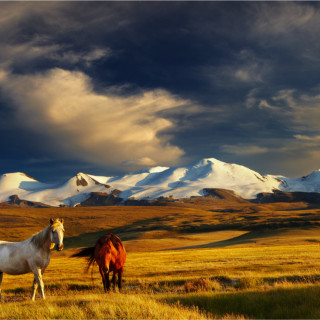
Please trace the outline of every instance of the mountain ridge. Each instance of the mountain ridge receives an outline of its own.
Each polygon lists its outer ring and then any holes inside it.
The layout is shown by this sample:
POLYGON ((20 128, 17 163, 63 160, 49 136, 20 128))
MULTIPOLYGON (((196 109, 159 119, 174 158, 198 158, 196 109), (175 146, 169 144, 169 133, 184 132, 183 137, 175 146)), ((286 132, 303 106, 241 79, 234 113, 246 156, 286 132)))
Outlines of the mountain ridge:
MULTIPOLYGON (((50 184, 41 182, 21 172, 3 174, 0 178, 0 202, 7 202, 10 196, 15 195, 24 200, 44 203, 51 206, 76 206, 89 199, 92 193, 109 195, 109 200, 118 197, 124 201, 130 199, 138 199, 145 200, 166 197, 177 199, 198 196, 206 196, 205 190, 214 188, 231 190, 238 196, 244 199, 255 199, 259 193, 271 193, 275 190, 290 192, 320 192, 320 170, 315 170, 308 175, 300 178, 288 178, 283 176, 269 175, 263 175, 242 165, 228 163, 212 158, 205 158, 186 166, 176 167, 155 167, 147 168, 120 176, 97 176, 80 172, 63 183, 50 184), (112 192, 117 189, 116 196, 112 192)), ((120 203, 117 198, 116 203, 120 203)))

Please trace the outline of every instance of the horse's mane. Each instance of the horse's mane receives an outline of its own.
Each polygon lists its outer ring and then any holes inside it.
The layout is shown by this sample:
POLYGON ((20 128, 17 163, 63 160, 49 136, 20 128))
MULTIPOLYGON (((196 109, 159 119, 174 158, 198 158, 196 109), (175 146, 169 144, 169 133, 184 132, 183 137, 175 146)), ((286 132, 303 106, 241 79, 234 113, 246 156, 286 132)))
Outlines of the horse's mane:
POLYGON ((119 237, 118 237, 114 234, 110 232, 111 233, 107 233, 104 237, 106 238, 104 239, 110 239, 114 247, 118 249, 119 247, 119 245, 123 248, 122 242, 121 241, 119 237))
POLYGON ((48 237, 49 236, 50 226, 49 226, 32 236, 30 240, 36 247, 41 247, 48 237))

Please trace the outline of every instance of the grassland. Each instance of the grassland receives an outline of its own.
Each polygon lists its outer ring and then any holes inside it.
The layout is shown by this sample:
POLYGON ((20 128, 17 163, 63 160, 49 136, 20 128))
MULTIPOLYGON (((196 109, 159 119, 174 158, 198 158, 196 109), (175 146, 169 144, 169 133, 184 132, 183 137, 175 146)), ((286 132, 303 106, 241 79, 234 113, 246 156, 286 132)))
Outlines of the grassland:
POLYGON ((117 207, 36 209, 0 208, 0 239, 18 241, 27 238, 47 225, 50 217, 63 217, 65 221, 65 250, 61 253, 53 252, 52 259, 44 277, 47 300, 43 302, 38 294, 36 302, 29 301, 32 279, 32 275, 4 276, 2 290, 5 302, 0 305, 0 318, 31 319, 39 318, 46 319, 99 319, 103 318, 144 319, 267 318, 273 319, 286 318, 320 319, 320 225, 320 208, 311 207, 303 203, 264 204, 236 203, 217 201, 204 201, 196 204, 174 207, 117 207), (92 245, 100 234, 107 230, 115 232, 123 239, 128 253, 124 277, 124 287, 121 293, 115 292, 104 294, 99 274, 96 268, 89 274, 84 273, 85 259, 69 258, 79 247, 92 245))

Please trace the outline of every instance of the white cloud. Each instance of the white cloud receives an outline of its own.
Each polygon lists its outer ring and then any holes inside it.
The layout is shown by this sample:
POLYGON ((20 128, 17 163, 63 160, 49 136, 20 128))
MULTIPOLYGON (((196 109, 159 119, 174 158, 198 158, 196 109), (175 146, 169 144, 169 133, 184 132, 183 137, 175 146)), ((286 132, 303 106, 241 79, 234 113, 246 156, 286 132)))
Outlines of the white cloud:
MULTIPOLYGON (((30 3, 24 1, 17 3, 1 3, 0 18, 0 69, 4 68, 8 69, 35 61, 40 58, 49 60, 53 63, 58 61, 66 64, 76 64, 80 63, 89 67, 95 61, 103 58, 107 58, 111 56, 111 49, 107 46, 99 45, 93 46, 89 46, 80 53, 77 46, 77 50, 73 48, 74 43, 70 42, 60 42, 58 36, 61 34, 66 34, 83 30, 83 21, 76 15, 67 14, 70 4, 62 1, 54 2, 38 2, 36 6, 30 3), (38 32, 31 33, 28 29, 37 23, 38 19, 40 23, 38 32), (32 24, 28 22, 34 20, 32 24), (28 30, 20 31, 25 28, 28 30)), ((92 23, 96 20, 91 17, 90 22, 86 21, 86 25, 92 23)))
POLYGON ((95 61, 108 58, 112 55, 111 49, 106 47, 97 47, 85 52, 76 52, 72 50, 67 50, 66 46, 56 44, 48 45, 44 43, 42 39, 36 39, 28 42, 17 44, 2 44, 0 52, 0 67, 3 69, 9 69, 13 66, 18 65, 22 63, 26 64, 40 58, 50 60, 56 63, 56 61, 71 65, 80 63, 89 67, 95 61))
POLYGON ((310 136, 297 134, 293 136, 295 137, 295 138, 299 140, 306 141, 314 142, 319 143, 320 141, 320 135, 314 136, 310 136))
POLYGON ((8 69, 12 67, 12 65, 18 64, 22 62, 27 63, 38 58, 45 57, 49 57, 58 50, 60 50, 60 45, 39 45, 36 40, 24 43, 18 44, 2 44, 0 52, 0 66, 2 69, 6 68, 8 69))
POLYGON ((171 144, 168 136, 162 134, 166 129, 173 128, 174 124, 166 118, 159 116, 159 113, 179 107, 190 102, 174 96, 164 90, 146 91, 126 98, 112 92, 101 94, 94 92, 91 83, 91 79, 82 72, 73 72, 60 69, 54 69, 47 72, 34 75, 15 75, 8 73, 2 73, 0 80, 0 86, 3 92, 14 102, 16 118, 14 119, 19 125, 42 135, 44 146, 48 136, 55 144, 53 151, 100 165, 116 166, 125 161, 135 161, 139 165, 143 163, 169 165, 177 162, 184 152, 177 146, 171 144))
POLYGON ((253 33, 275 35, 283 35, 287 36, 301 30, 306 31, 315 32, 315 29, 319 27, 319 11, 312 5, 305 3, 292 2, 278 3, 266 3, 260 2, 256 7, 254 27, 252 29, 253 33))
POLYGON ((267 148, 254 145, 238 144, 236 145, 225 145, 221 146, 221 150, 226 153, 237 155, 251 155, 265 153, 269 151, 269 149, 267 148))
POLYGON ((54 162, 54 159, 49 158, 45 157, 41 158, 31 158, 27 159, 27 163, 32 164, 43 164, 45 163, 54 162))
POLYGON ((261 162, 267 168, 272 161, 272 172, 294 176, 305 175, 312 171, 320 168, 319 160, 320 136, 319 124, 320 120, 320 87, 316 87, 307 93, 302 93, 297 90, 289 89, 280 90, 268 98, 261 98, 263 91, 257 88, 250 91, 245 102, 248 108, 256 108, 264 111, 264 116, 274 120, 275 125, 281 125, 282 132, 272 138, 265 138, 260 142, 258 146, 242 144, 230 145, 224 145, 220 148, 223 152, 231 154, 235 156, 244 156, 249 155, 254 164, 261 162), (288 137, 289 132, 292 136, 288 137))
POLYGON ((261 173, 268 174, 285 175, 291 177, 300 177, 310 173, 314 170, 320 169, 319 157, 320 153, 319 149, 320 145, 320 137, 311 137, 296 135, 293 138, 287 138, 279 137, 279 139, 266 139, 262 143, 268 147, 245 144, 227 145, 221 146, 221 151, 232 155, 232 159, 237 163, 241 163, 244 159, 250 163, 249 167, 255 168, 261 173))
POLYGON ((250 86, 264 83, 266 77, 272 70, 272 64, 266 59, 261 58, 256 55, 253 51, 249 50, 241 50, 235 54, 232 60, 228 63, 223 65, 206 67, 202 69, 202 74, 203 73, 213 81, 214 85, 218 85, 226 88, 233 87, 239 87, 239 85, 246 86, 250 86))
POLYGON ((258 106, 261 109, 269 109, 274 110, 277 108, 273 106, 267 102, 268 101, 263 99, 259 101, 258 106))
POLYGON ((270 72, 270 65, 267 61, 257 57, 255 53, 249 50, 241 50, 236 57, 237 63, 234 67, 234 77, 241 82, 248 83, 258 83, 263 82, 264 77, 270 72))
POLYGON ((135 168, 142 167, 142 168, 147 167, 151 167, 157 165, 157 163, 152 159, 148 157, 143 157, 143 158, 132 160, 128 160, 121 163, 124 167, 128 168, 128 170, 131 170, 135 168))
POLYGON ((71 51, 73 50, 68 50, 66 51, 60 50, 60 52, 54 52, 48 57, 51 59, 70 64, 73 64, 82 63, 89 67, 91 63, 97 60, 104 59, 109 57, 113 54, 112 53, 111 49, 107 48, 94 48, 87 52, 82 53, 71 51))
POLYGON ((320 48, 318 44, 318 37, 320 26, 320 12, 319 8, 315 2, 301 1, 288 1, 266 2, 259 2, 251 7, 250 13, 253 18, 249 32, 257 42, 268 50, 272 48, 286 48, 292 52, 295 59, 300 59, 306 66, 306 62, 313 63, 319 63, 319 58, 320 48))
MULTIPOLYGON (((310 132, 314 133, 319 132, 320 112, 320 93, 319 95, 320 88, 315 88, 314 93, 302 94, 295 90, 290 89, 278 91, 269 101, 262 99, 260 100, 256 98, 255 105, 262 109, 266 109, 279 119, 290 129, 299 133, 310 132)), ((252 95, 250 99, 254 99, 252 95)))

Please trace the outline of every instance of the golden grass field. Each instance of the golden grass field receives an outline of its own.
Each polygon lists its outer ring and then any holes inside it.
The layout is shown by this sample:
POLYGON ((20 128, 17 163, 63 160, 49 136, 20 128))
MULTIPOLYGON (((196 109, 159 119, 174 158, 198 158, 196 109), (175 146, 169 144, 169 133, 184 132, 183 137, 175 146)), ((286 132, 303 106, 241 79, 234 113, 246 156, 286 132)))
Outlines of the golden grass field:
POLYGON ((28 209, 0 207, 0 239, 12 241, 24 240, 48 225, 50 217, 63 217, 65 221, 65 251, 53 252, 51 261, 43 277, 47 299, 43 301, 38 293, 34 303, 29 299, 33 275, 10 276, 4 275, 2 292, 5 302, 0 305, 0 318, 23 319, 203 319, 211 318, 224 319, 272 319, 293 318, 320 319, 320 208, 309 206, 303 203, 254 204, 204 200, 184 205, 159 207, 107 207, 28 209), (89 274, 84 273, 86 259, 69 257, 80 247, 93 245, 98 237, 106 231, 111 231, 120 236, 127 250, 123 288, 122 292, 104 293, 97 266, 89 274))

